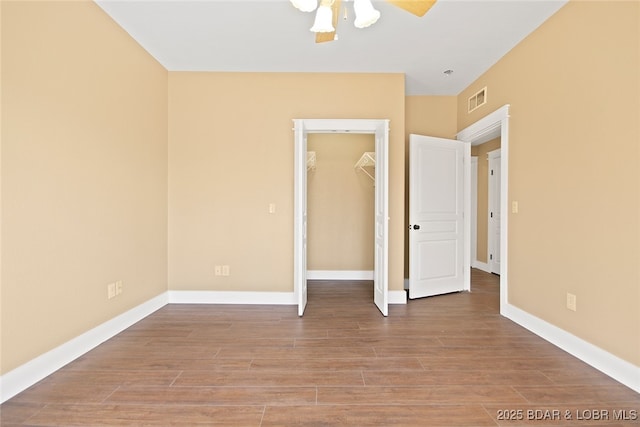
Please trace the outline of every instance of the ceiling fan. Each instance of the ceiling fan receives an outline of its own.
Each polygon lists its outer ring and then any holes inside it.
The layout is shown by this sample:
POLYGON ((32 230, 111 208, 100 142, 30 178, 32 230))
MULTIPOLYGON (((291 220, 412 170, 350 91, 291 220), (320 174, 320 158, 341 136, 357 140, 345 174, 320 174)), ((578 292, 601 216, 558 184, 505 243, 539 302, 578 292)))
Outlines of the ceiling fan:
MULTIPOLYGON (((316 33, 316 43, 332 41, 337 39, 336 30, 342 0, 290 0, 294 7, 304 12, 311 12, 316 11, 315 21, 311 31, 316 33)), ((370 0, 353 0, 354 5, 355 17, 354 25, 358 28, 364 28, 369 26, 376 22, 380 16, 380 12, 374 8, 370 0)), ((386 0, 386 1, 411 13, 419 17, 424 16, 437 0, 386 0)))

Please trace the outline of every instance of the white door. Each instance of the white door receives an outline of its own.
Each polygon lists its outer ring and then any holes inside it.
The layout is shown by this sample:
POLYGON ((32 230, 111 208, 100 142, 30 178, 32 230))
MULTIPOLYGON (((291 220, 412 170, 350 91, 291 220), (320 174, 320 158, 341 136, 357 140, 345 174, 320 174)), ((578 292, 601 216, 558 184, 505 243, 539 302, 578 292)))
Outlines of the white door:
POLYGON ((489 210, 488 215, 488 259, 490 271, 493 273, 500 274, 500 243, 501 199, 500 195, 501 177, 501 150, 497 149, 488 153, 488 164, 489 168, 488 179, 488 206, 489 210))
POLYGON ((469 173, 465 174, 465 156, 468 160, 466 164, 470 163, 470 145, 460 141, 411 134, 410 139, 410 185, 409 208, 409 295, 411 299, 460 291, 469 289, 469 275, 464 272, 469 269, 469 247, 464 215, 465 207, 469 206, 469 183, 469 173))
POLYGON ((388 121, 384 121, 376 130, 375 135, 376 164, 375 169, 375 248, 374 273, 374 302, 384 316, 388 315, 388 223, 389 218, 388 205, 388 121))
POLYGON ((294 201, 296 214, 294 220, 295 233, 294 246, 294 288, 297 292, 298 311, 298 315, 302 316, 306 307, 307 301, 307 171, 306 167, 307 149, 307 134, 303 120, 295 120, 295 143, 294 154, 295 158, 294 167, 294 201))

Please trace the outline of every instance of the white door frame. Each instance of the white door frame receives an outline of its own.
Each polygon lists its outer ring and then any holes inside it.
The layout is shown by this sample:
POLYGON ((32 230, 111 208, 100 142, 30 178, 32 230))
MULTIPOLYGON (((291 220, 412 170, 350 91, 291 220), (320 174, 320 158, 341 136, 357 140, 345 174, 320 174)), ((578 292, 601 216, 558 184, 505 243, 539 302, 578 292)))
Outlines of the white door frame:
POLYGON ((500 224, 500 313, 504 315, 507 308, 508 300, 508 192, 509 124, 509 103, 500 108, 481 119, 464 129, 456 135, 457 139, 469 142, 473 145, 478 145, 488 141, 497 137, 501 137, 501 168, 500 205, 502 214, 500 224))
POLYGON ((308 133, 339 133, 372 134, 376 135, 376 163, 386 167, 376 167, 376 190, 375 194, 376 218, 375 234, 376 248, 376 257, 374 269, 374 301, 384 316, 388 314, 388 205, 388 154, 389 120, 367 119, 294 119, 295 144, 294 153, 294 291, 298 305, 298 314, 302 316, 307 302, 306 293, 307 272, 306 263, 306 203, 307 197, 306 174, 306 141, 308 133))

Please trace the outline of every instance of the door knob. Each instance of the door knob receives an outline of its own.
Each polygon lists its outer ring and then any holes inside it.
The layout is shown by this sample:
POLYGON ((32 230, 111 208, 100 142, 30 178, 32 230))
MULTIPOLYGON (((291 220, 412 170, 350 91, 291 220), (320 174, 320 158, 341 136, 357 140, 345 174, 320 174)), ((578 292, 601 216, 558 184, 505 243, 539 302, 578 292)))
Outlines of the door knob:
POLYGON ((420 225, 417 225, 417 224, 413 226, 414 231, 415 230, 419 230, 420 229, 420 225))

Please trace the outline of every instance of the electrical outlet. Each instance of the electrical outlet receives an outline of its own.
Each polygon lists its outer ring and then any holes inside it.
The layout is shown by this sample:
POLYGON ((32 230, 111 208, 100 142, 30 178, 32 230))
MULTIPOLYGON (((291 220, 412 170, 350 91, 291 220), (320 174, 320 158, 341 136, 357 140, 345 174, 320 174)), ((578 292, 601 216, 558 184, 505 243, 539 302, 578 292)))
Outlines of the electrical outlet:
POLYGON ((122 294, 123 290, 123 284, 121 280, 115 282, 115 294, 116 296, 122 294))
POLYGON ((215 276, 221 276, 222 274, 222 266, 218 265, 216 265, 214 270, 215 272, 215 276))
POLYGON ((572 311, 577 311, 577 301, 576 295, 569 293, 567 293, 566 298, 567 298, 566 303, 567 309, 571 310, 572 311))
POLYGON ((107 298, 110 299, 114 298, 116 295, 116 285, 115 283, 111 283, 107 285, 107 298))
POLYGON ((230 276, 230 269, 229 265, 223 265, 222 268, 222 276, 230 276))

